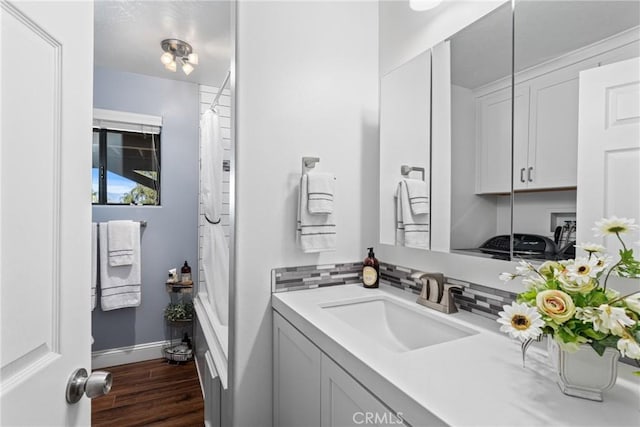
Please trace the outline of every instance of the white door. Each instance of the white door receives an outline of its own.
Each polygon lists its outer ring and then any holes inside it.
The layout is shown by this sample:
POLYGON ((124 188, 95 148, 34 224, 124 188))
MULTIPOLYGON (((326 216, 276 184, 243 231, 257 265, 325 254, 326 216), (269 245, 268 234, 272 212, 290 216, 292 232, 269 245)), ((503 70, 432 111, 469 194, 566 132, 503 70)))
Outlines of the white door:
POLYGON ((91 130, 93 47, 93 4, 89 2, 9 2, 0 0, 0 237, 0 302, 1 306, 0 361, 0 424, 4 426, 28 425, 69 426, 90 424, 90 402, 86 397, 73 406, 65 401, 67 379, 76 368, 90 369, 90 314, 91 130))
MULTIPOLYGON (((579 84, 578 177, 577 214, 577 242, 594 241, 591 228, 595 222, 603 217, 615 216, 633 218, 640 222, 640 58, 635 58, 581 72, 579 84)), ((617 252, 617 240, 611 239, 605 243, 611 253, 617 252)), ((637 242, 640 238, 637 233, 629 238, 625 237, 627 243, 637 242)))

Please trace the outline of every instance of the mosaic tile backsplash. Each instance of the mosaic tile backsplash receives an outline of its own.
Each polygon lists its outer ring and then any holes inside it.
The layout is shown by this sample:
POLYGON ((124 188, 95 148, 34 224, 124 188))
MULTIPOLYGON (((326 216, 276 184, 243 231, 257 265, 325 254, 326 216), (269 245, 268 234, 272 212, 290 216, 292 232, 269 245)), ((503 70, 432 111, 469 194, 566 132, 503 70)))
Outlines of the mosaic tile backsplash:
POLYGON ((362 262, 355 262, 351 263, 346 263, 322 265, 314 265, 280 268, 272 269, 271 276, 272 292, 279 292, 328 286, 357 283, 361 283, 361 278, 362 262))
MULTIPOLYGON (((348 263, 277 268, 272 270, 272 292, 279 292, 356 283, 361 283, 361 276, 362 262, 357 262, 348 263)), ((493 319, 498 318, 498 312, 502 310, 502 306, 515 300, 517 294, 451 278, 446 278, 447 283, 462 288, 452 290, 456 304, 460 309, 493 319)), ((408 268, 380 262, 380 282, 419 295, 422 286, 420 281, 411 278, 412 274, 419 271, 408 268)))

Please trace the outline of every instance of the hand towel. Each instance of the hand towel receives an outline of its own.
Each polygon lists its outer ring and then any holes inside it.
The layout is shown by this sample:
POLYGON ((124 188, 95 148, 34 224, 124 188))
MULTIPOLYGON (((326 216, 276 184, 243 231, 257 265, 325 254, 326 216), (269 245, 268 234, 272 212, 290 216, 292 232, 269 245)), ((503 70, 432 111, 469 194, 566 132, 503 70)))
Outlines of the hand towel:
POLYGON ((401 231, 401 240, 403 245, 407 247, 429 249, 429 214, 413 214, 410 204, 408 191, 406 182, 403 179, 398 186, 397 197, 397 213, 398 217, 397 222, 396 234, 401 231))
POLYGON ((97 276, 98 254, 98 227, 97 223, 92 223, 92 229, 91 252, 91 303, 92 311, 95 309, 97 301, 97 276))
POLYGON ((299 190, 299 199, 297 217, 297 227, 296 232, 297 242, 300 248, 306 253, 312 253, 335 250, 336 246, 336 227, 332 213, 323 215, 318 215, 310 214, 308 210, 308 174, 303 174, 301 180, 299 190))
POLYGON ((109 262, 110 266, 114 267, 118 266, 131 265, 133 261, 134 233, 140 227, 139 223, 127 220, 121 221, 109 221, 108 231, 107 242, 109 262))
POLYGON ((100 262, 100 274, 101 306, 103 311, 107 311, 127 307, 138 307, 141 303, 141 264, 140 260, 141 252, 139 227, 134 231, 133 250, 133 261, 131 265, 112 267, 108 259, 108 245, 101 242, 107 242, 109 223, 104 222, 99 225, 99 239, 101 243, 99 246, 100 262))
POLYGON ((334 189, 335 175, 328 173, 307 173, 308 185, 308 209, 310 214, 331 214, 333 211, 334 189))
POLYGON ((410 206, 414 215, 427 214, 429 213, 429 189, 425 181, 414 179, 405 179, 407 187, 410 206))

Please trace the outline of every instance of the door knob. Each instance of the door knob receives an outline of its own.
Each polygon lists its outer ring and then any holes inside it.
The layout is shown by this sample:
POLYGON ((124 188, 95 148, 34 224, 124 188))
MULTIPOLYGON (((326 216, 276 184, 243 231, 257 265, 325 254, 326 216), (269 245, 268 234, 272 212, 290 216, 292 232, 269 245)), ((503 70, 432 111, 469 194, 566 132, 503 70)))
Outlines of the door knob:
POLYGON ((67 383, 66 394, 66 401, 71 404, 78 402, 85 393, 88 398, 92 398, 108 394, 112 386, 112 373, 104 371, 93 371, 90 376, 84 368, 80 368, 73 372, 67 383))

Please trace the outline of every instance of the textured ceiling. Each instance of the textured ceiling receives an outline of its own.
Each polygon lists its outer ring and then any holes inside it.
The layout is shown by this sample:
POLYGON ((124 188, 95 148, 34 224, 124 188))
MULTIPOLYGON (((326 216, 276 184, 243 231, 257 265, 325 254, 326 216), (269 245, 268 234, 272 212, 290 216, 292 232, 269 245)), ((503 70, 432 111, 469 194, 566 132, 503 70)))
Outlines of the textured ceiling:
POLYGON ((130 72, 215 86, 220 86, 230 66, 230 3, 226 1, 141 1, 99 0, 94 3, 94 62, 96 66, 130 72), (199 63, 188 77, 179 69, 174 73, 165 69, 159 58, 163 52, 160 46, 160 41, 167 38, 178 38, 191 44, 194 50, 199 56, 199 63))

